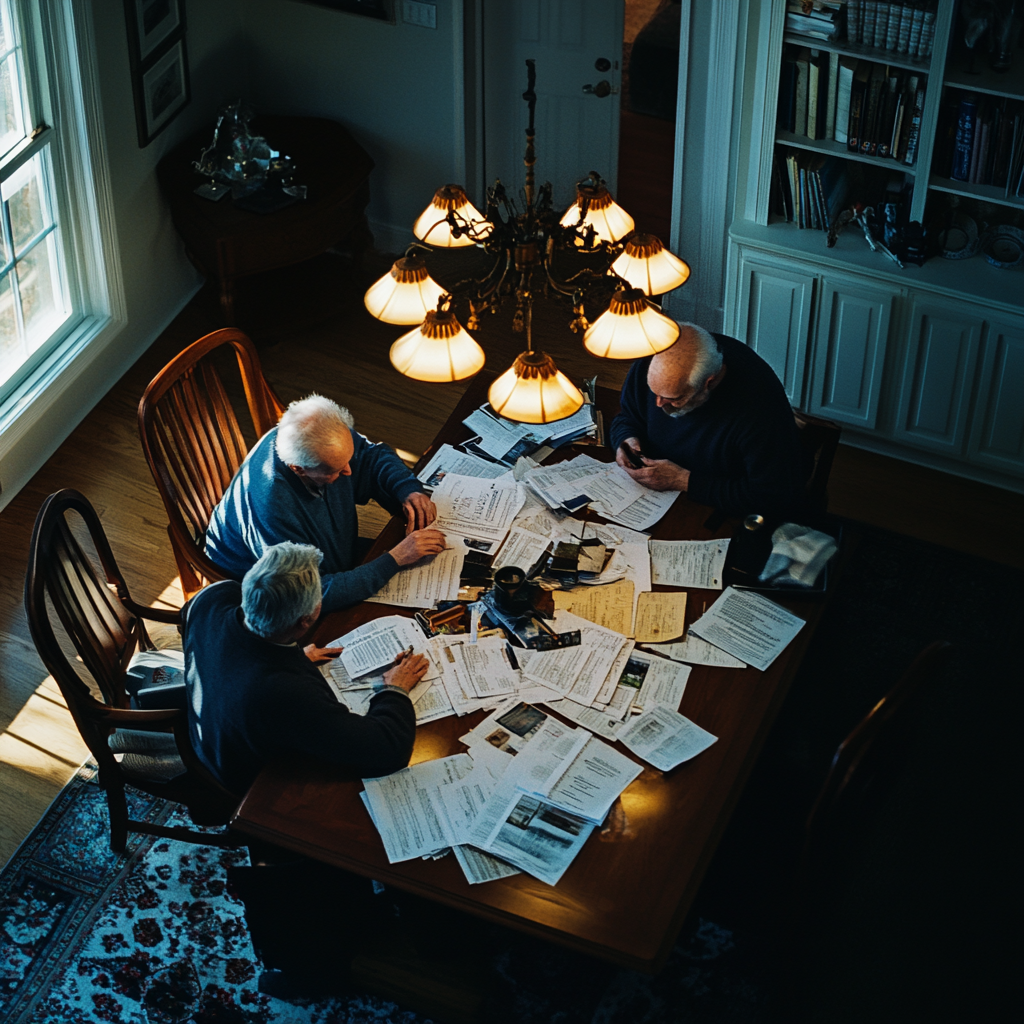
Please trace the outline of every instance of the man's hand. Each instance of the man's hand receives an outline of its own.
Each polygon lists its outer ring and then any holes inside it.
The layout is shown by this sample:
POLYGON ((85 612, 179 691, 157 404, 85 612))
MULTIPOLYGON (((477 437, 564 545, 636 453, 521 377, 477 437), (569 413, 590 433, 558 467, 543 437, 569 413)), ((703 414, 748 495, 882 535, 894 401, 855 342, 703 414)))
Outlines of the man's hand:
POLYGON ((406 519, 406 535, 410 534, 417 530, 421 530, 430 525, 436 518, 436 508, 432 500, 425 494, 421 492, 414 492, 407 497, 403 504, 403 508, 406 519))
POLYGON ((304 647, 304 653, 311 662, 315 664, 322 664, 327 663, 337 658, 343 650, 343 647, 331 647, 321 648, 311 644, 304 647))
POLYGON ((411 533, 389 552, 401 568, 416 563, 422 558, 438 554, 446 548, 446 541, 445 536, 441 531, 434 529, 422 529, 411 533))
POLYGON ((624 445, 637 451, 643 450, 639 439, 634 436, 623 441, 616 450, 616 463, 624 469, 631 470, 632 466, 623 450, 624 445))
POLYGON ((652 490, 663 491, 673 490, 684 492, 688 490, 690 471, 679 466, 666 459, 653 460, 644 457, 644 469, 634 469, 628 466, 623 466, 631 477, 639 483, 652 490))
POLYGON ((409 693, 426 674, 428 667, 428 662, 425 656, 417 654, 407 655, 403 650, 396 659, 396 665, 384 674, 384 682, 389 685, 397 686, 409 693))

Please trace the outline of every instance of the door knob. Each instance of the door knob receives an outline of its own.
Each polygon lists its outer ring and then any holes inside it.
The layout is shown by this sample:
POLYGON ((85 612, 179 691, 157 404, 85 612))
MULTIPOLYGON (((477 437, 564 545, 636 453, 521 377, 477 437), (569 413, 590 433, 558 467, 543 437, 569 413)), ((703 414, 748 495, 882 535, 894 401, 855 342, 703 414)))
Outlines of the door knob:
POLYGON ((604 98, 611 94, 612 90, 610 83, 606 80, 601 80, 596 85, 590 84, 583 85, 582 89, 584 93, 591 94, 599 98, 604 98))
POLYGON ((595 60, 595 69, 600 72, 604 73, 610 70, 612 66, 611 62, 606 58, 602 57, 595 60))

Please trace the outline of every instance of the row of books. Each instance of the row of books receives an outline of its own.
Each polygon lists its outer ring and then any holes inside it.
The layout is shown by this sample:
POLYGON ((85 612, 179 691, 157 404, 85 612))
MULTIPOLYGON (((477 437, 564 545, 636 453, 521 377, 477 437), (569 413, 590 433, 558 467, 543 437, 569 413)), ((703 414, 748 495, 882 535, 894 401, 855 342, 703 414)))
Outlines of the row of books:
POLYGON ((934 0, 907 0, 891 3, 880 0, 788 0, 785 27, 787 31, 830 42, 852 42, 890 51, 911 59, 928 59, 933 51, 937 6, 934 0))
POLYGON ((957 181, 1002 187, 1005 197, 1022 196, 1024 157, 1024 103, 1003 97, 979 96, 973 93, 950 89, 944 97, 933 167, 934 173, 957 181))
POLYGON ((791 47, 784 51, 777 118, 778 129, 815 140, 833 140, 862 155, 889 157, 909 165, 915 163, 925 94, 924 82, 920 76, 869 61, 808 48, 791 47))
POLYGON ((845 206, 850 187, 849 164, 841 158, 780 147, 776 147, 773 171, 772 204, 775 213, 802 228, 818 229, 828 232, 845 206))

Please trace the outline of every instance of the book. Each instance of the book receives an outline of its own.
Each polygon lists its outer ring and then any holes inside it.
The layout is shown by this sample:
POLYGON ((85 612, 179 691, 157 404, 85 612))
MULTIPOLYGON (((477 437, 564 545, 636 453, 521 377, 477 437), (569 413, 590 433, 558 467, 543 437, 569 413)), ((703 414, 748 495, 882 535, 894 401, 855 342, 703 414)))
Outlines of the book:
POLYGON ((934 6, 925 10, 923 14, 923 22, 920 41, 917 53, 918 58, 926 58, 931 56, 933 48, 936 26, 936 11, 934 6))
POLYGON ((986 167, 988 163, 991 128, 991 114, 980 122, 980 130, 978 134, 979 142, 977 149, 977 162, 974 169, 975 173, 974 182, 983 185, 989 183, 986 174, 986 167))
POLYGON ((908 44, 908 55, 915 58, 918 54, 924 20, 924 10, 922 6, 916 6, 913 11, 910 33, 908 44))
POLYGON ((808 65, 807 137, 814 140, 824 138, 824 117, 827 98, 827 67, 828 55, 818 50, 811 50, 808 65))
POLYGON ((860 42, 862 38, 863 0, 849 0, 847 11, 847 32, 846 36, 848 41, 856 43, 860 42))
POLYGON ((896 110, 893 119, 892 131, 890 139, 889 154, 892 158, 901 161, 905 155, 906 143, 906 134, 904 127, 908 97, 908 93, 905 83, 900 87, 896 102, 896 110))
POLYGON ((879 64, 873 64, 871 70, 866 99, 862 114, 862 128, 859 152, 863 155, 877 155, 879 125, 878 121, 880 102, 884 104, 883 85, 886 79, 886 70, 884 66, 879 64))
POLYGON ((896 49, 898 54, 907 56, 909 49, 910 32, 914 14, 914 7, 908 3, 904 3, 901 8, 897 45, 896 49))
POLYGON ((890 73, 883 84, 883 92, 879 102, 878 125, 876 132, 877 142, 877 156, 882 157, 888 157, 892 155, 892 144, 893 130, 901 92, 900 85, 900 76, 889 69, 890 73))
POLYGON ((876 24, 878 3, 877 0, 864 0, 863 9, 863 18, 861 28, 861 35, 859 41, 868 46, 874 46, 874 36, 876 24))
POLYGON ((798 226, 801 226, 801 219, 799 185, 799 178, 796 153, 791 150, 786 157, 787 176, 789 181, 793 210, 793 220, 798 226))
POLYGON ((795 127, 795 109, 797 74, 797 65, 791 54, 783 60, 779 86, 779 97, 777 113, 777 128, 793 134, 795 127))
POLYGON ((976 125, 977 105, 974 94, 968 93, 960 100, 950 176, 952 180, 969 181, 971 159, 976 125))
POLYGON ((923 86, 917 85, 915 89, 915 94, 912 114, 908 136, 906 152, 903 163, 908 166, 913 165, 916 160, 916 156, 920 133, 920 129, 924 105, 925 91, 923 86))
POLYGON ((793 132, 798 135, 807 135, 808 82, 809 74, 810 50, 805 47, 799 50, 795 59, 797 67, 797 76, 795 88, 795 114, 793 132))
POLYGON ((899 37, 899 33, 902 16, 902 4, 898 3, 888 3, 888 17, 886 35, 884 45, 886 50, 891 51, 896 51, 899 37))
POLYGON ((858 65, 858 59, 850 57, 842 56, 839 60, 837 92, 835 114, 835 129, 834 138, 837 143, 846 144, 848 140, 848 133, 850 117, 850 106, 854 75, 858 65))
POLYGON ((883 0, 879 0, 876 4, 876 11, 873 36, 873 46, 878 49, 884 49, 887 32, 889 16, 889 4, 883 0))
POLYGON ((861 136, 867 96, 867 91, 873 65, 866 61, 860 61, 855 71, 852 84, 847 146, 850 151, 859 153, 862 136, 861 136))
POLYGON ((826 94, 826 109, 824 139, 833 141, 836 137, 835 129, 836 125, 837 94, 838 88, 838 74, 840 55, 836 52, 830 52, 829 57, 829 67, 826 94))

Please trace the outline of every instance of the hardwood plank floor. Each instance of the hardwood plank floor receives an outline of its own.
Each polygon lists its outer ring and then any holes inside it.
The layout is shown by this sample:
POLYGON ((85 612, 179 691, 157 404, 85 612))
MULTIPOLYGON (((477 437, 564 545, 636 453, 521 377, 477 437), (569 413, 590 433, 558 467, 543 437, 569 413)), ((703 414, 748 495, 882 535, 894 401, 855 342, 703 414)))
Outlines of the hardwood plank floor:
MULTIPOLYGON (((181 604, 163 509, 141 452, 136 429, 136 405, 147 383, 169 358, 193 340, 220 326, 215 298, 205 289, 187 307, 72 434, 0 516, 0 863, 4 864, 87 754, 55 686, 35 654, 23 610, 22 591, 30 537, 36 512, 46 495, 66 485, 80 489, 96 505, 134 596, 143 603, 181 604)), ((360 430, 418 457, 462 394, 465 384, 425 385, 401 377, 388 365, 388 346, 402 331, 374 321, 361 306, 361 293, 389 264, 385 258, 370 259, 365 271, 356 272, 340 257, 326 256, 293 270, 242 284, 238 298, 239 321, 258 345, 267 375, 285 402, 317 389, 350 405, 360 430)), ((843 446, 832 474, 833 509, 843 515, 1009 564, 1024 567, 1019 528, 1024 518, 1024 497, 843 446)), ((568 329, 569 311, 541 302, 535 315, 535 336, 573 380, 598 373, 602 385, 621 386, 627 366, 591 360, 568 329)), ((510 313, 488 318, 479 336, 492 367, 504 368, 525 345, 508 327, 510 313)), ((430 269, 442 281, 464 271, 430 269)))

